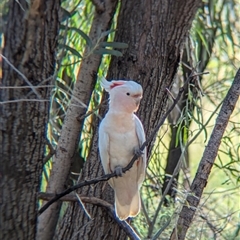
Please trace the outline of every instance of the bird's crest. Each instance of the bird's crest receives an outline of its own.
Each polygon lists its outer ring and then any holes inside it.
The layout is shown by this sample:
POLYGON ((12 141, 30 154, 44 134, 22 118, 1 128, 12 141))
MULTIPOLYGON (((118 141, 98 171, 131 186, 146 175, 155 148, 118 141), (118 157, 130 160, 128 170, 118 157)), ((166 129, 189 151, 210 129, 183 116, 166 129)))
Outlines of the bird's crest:
POLYGON ((104 77, 102 77, 101 84, 102 87, 108 92, 115 87, 123 85, 127 82, 125 81, 120 81, 122 80, 118 81, 114 81, 116 80, 111 81, 107 81, 104 77))

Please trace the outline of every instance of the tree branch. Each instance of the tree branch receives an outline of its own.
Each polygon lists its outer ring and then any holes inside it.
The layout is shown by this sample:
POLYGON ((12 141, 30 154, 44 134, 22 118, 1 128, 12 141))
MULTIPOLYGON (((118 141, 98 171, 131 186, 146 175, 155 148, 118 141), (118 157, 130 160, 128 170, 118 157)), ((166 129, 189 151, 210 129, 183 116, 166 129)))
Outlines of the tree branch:
MULTIPOLYGON (((91 204, 105 208, 110 216, 115 220, 125 232, 131 240, 140 240, 136 233, 129 224, 125 221, 121 221, 116 215, 113 207, 112 204, 109 203, 101 199, 94 197, 79 196, 82 202, 91 204)), ((50 200, 54 198, 56 194, 40 192, 38 195, 38 198, 44 200, 50 200)), ((78 200, 77 196, 72 194, 70 194, 63 196, 60 201, 64 201, 77 202, 78 200)))
POLYGON ((175 240, 176 239, 181 240, 185 239, 186 234, 194 216, 200 201, 203 191, 205 187, 213 165, 218 152, 219 147, 230 117, 234 109, 240 94, 240 68, 235 77, 231 87, 228 92, 223 102, 221 109, 217 118, 215 126, 213 130, 207 146, 206 147, 201 160, 195 177, 191 185, 191 192, 192 194, 188 196, 186 200, 188 204, 182 208, 179 217, 177 224, 171 235, 171 240, 175 240))
POLYGON ((45 165, 47 161, 51 159, 51 158, 55 153, 56 152, 52 145, 49 141, 50 140, 46 139, 46 144, 49 148, 49 154, 48 152, 47 156, 44 157, 43 161, 43 165, 45 165))
MULTIPOLYGON (((103 176, 94 179, 88 180, 86 180, 67 189, 61 193, 59 194, 55 194, 55 196, 42 207, 39 211, 39 215, 43 213, 50 205, 64 196, 82 187, 104 181, 108 181, 110 178, 114 177, 118 177, 116 173, 114 172, 112 173, 103 175, 103 176)), ((140 148, 141 151, 145 150, 144 149, 153 138, 160 127, 164 122, 166 119, 168 115, 173 109, 179 100, 182 94, 184 89, 182 88, 181 88, 177 97, 173 100, 173 104, 165 114, 162 119, 159 123, 156 128, 149 137, 142 145, 140 148)), ((124 173, 130 169, 133 165, 136 160, 141 156, 137 154, 135 154, 129 163, 126 167, 122 169, 123 173, 124 173)))
MULTIPOLYGON (((82 187, 104 181, 108 181, 109 179, 114 177, 118 177, 116 173, 114 172, 112 173, 103 175, 103 176, 94 179, 88 180, 86 180, 67 189, 61 193, 57 194, 40 209, 38 213, 40 215, 51 205, 58 200, 64 196, 82 187)), ((143 151, 146 146, 150 143, 155 136, 159 129, 163 124, 170 113, 174 108, 178 102, 181 98, 181 96, 184 91, 184 87, 185 86, 181 87, 177 96, 175 99, 173 97, 173 103, 166 113, 164 115, 156 127, 147 139, 142 145, 140 148, 140 151, 143 151)), ((123 173, 124 173, 129 170, 130 170, 134 163, 140 156, 139 154, 135 154, 129 163, 126 167, 122 169, 123 173)), ((195 77, 195 73, 193 73, 189 76, 189 80, 194 77, 195 77)), ((189 82, 188 81, 187 80, 185 84, 189 82)))

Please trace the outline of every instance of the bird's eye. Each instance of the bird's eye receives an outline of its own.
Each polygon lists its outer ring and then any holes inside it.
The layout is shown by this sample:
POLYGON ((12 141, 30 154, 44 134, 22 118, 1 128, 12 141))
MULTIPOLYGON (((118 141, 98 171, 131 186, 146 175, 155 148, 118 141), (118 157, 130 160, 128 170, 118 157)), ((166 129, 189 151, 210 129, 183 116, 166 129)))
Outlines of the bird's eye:
POLYGON ((131 94, 128 92, 125 94, 129 96, 131 94))

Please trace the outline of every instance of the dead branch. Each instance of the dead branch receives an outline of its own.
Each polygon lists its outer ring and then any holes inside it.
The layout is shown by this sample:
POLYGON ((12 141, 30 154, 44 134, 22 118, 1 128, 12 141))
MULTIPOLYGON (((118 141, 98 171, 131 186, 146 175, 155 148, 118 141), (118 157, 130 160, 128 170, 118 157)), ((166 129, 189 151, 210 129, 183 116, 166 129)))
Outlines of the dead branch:
POLYGON ((207 181, 211 171, 211 169, 217 156, 218 150, 221 143, 222 138, 228 123, 230 117, 234 109, 240 94, 240 68, 238 70, 231 87, 228 92, 223 102, 221 109, 217 118, 215 126, 213 130, 207 146, 206 147, 201 160, 195 177, 191 185, 190 189, 192 194, 188 195, 187 200, 186 198, 187 203, 181 210, 177 224, 171 235, 171 240, 175 240, 176 239, 181 240, 185 239, 186 234, 189 227, 192 221, 198 206, 204 189, 207 184, 207 181))

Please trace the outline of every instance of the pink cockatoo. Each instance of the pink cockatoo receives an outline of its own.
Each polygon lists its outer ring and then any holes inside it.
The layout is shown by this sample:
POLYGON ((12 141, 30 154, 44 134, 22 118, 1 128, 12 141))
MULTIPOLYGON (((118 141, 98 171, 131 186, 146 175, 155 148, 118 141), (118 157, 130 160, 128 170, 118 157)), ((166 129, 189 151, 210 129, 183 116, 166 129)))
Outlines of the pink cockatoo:
POLYGON ((143 92, 141 85, 133 81, 114 80, 110 82, 103 78, 101 82, 102 87, 110 94, 109 110, 99 126, 99 148, 101 161, 106 174, 114 172, 120 177, 110 179, 109 182, 110 186, 114 189, 115 195, 115 211, 119 219, 124 220, 130 217, 134 217, 139 213, 141 205, 139 190, 145 177, 146 161, 146 147, 143 151, 141 157, 135 161, 133 167, 125 173, 122 173, 122 168, 126 167, 145 140, 145 133, 141 122, 138 117, 134 114, 138 109, 143 92))

